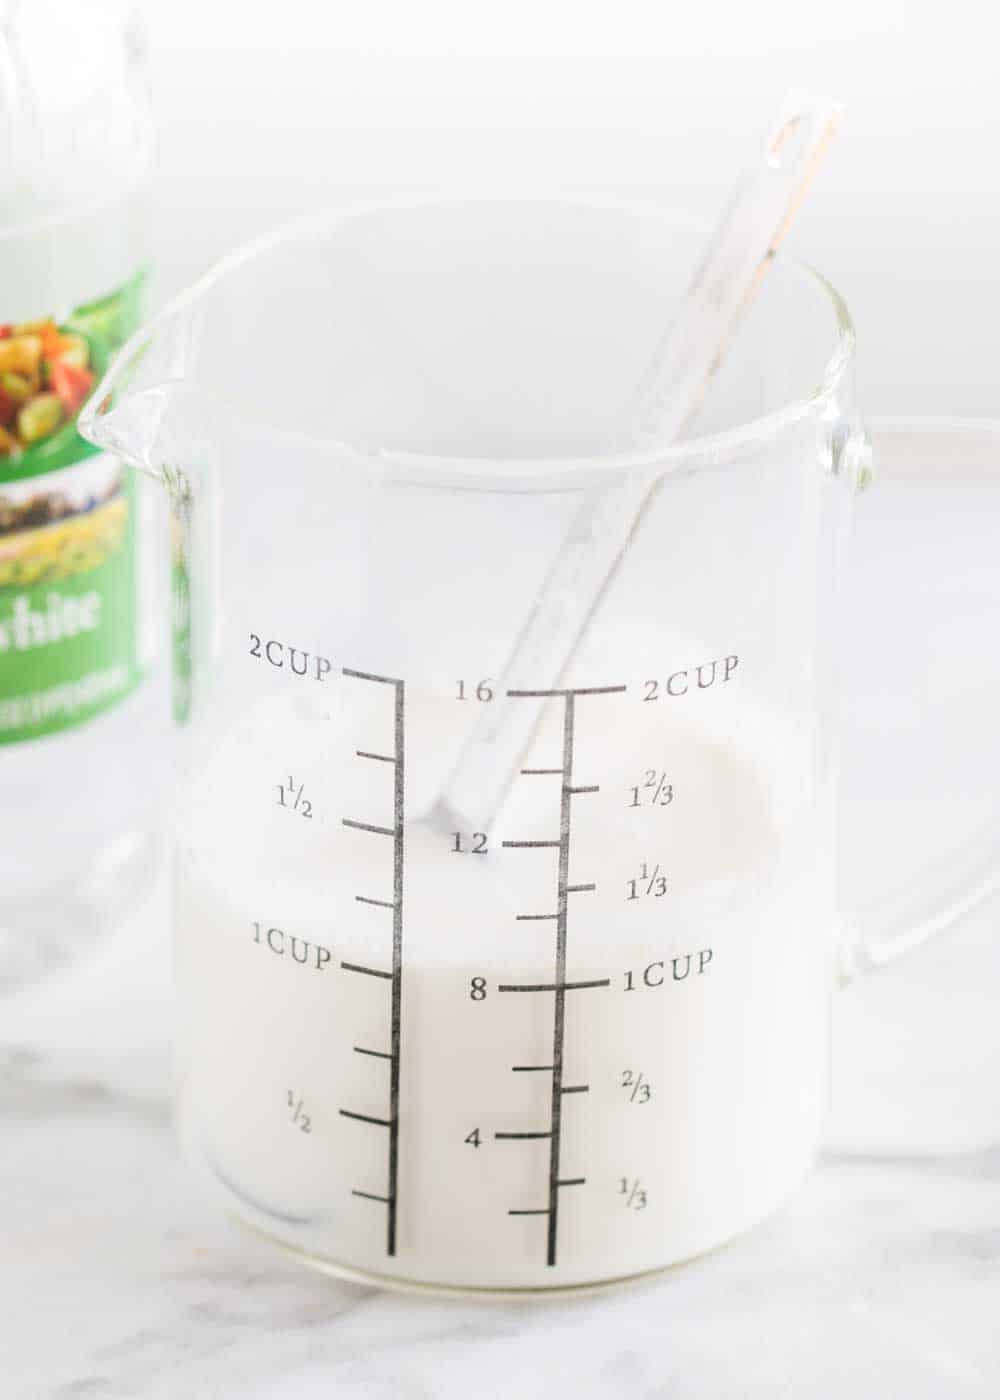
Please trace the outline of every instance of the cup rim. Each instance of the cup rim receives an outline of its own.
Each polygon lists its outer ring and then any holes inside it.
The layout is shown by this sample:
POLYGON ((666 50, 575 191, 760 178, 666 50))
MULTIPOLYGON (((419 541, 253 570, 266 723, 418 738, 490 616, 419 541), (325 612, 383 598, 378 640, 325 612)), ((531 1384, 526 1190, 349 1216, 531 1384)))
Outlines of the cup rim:
MULTIPOLYGON (((812 415, 832 417, 854 361, 856 330, 844 298, 824 275, 809 262, 777 255, 775 262, 791 267, 822 291, 833 314, 832 346, 818 384, 810 391, 750 420, 720 431, 647 448, 573 455, 506 457, 425 453, 329 437, 322 441, 329 453, 370 461, 413 480, 448 480, 484 486, 487 481, 537 484, 540 479, 569 485, 576 480, 655 469, 657 475, 716 463, 742 453, 812 415)), ((663 216, 662 205, 636 200, 472 195, 468 197, 434 195, 392 200, 371 200, 315 210, 286 221, 230 250, 167 302, 120 349, 80 415, 78 425, 86 438, 103 404, 114 391, 120 368, 134 359, 160 327, 208 294, 219 282, 286 241, 302 240, 355 219, 376 214, 437 208, 519 204, 663 216)), ((316 446, 316 436, 269 428, 268 438, 293 448, 296 443, 316 446)))

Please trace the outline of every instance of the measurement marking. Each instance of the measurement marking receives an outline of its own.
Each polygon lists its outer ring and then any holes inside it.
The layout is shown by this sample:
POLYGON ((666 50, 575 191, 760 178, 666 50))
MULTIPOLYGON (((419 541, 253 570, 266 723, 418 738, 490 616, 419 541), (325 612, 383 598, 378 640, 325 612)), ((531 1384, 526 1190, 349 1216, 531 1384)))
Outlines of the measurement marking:
POLYGON ((550 1214, 548 1208, 538 1208, 534 1209, 512 1209, 508 1210, 508 1214, 512 1216, 541 1216, 550 1214))
POLYGON ((345 818, 342 818, 343 825, 350 828, 391 837, 396 837, 400 834, 396 828, 386 827, 345 818))
POLYGON ((401 1006, 403 946, 404 800, 405 737, 404 730, 404 687, 402 681, 395 685, 394 706, 394 750, 396 759, 394 777, 394 825, 397 833, 393 853, 393 930, 391 1020, 390 1112, 392 1123, 390 1131, 388 1185, 391 1200, 388 1207, 387 1254, 394 1257, 396 1251, 396 1202, 398 1186, 400 1068, 401 1040, 401 1006))
POLYGON ((512 1072, 551 1072, 554 1066, 550 1065, 517 1065, 511 1067, 512 1072))
POLYGON ((558 1208, 558 1188, 561 1142, 563 1060, 564 1056, 568 902, 567 897, 571 819, 570 787, 573 774, 573 746, 575 711, 575 694, 569 693, 565 698, 562 764, 566 778, 561 794, 557 897, 558 914, 556 940, 555 973, 556 986, 553 1025, 553 1064, 551 1106, 551 1129, 549 1175, 549 1213, 547 1248, 547 1266, 555 1266, 557 1255, 558 1208))
POLYGON ((386 1060, 391 1060, 391 1054, 387 1052, 382 1052, 358 1046, 353 1047, 354 1052, 365 1056, 374 1057, 386 1060))
POLYGON ((569 991, 584 989, 607 987, 611 985, 610 978, 575 982, 527 984, 500 984, 497 989, 500 992, 543 992, 564 990, 569 991))
POLYGON ((393 975, 391 971, 387 971, 341 961, 341 969, 383 979, 391 979, 393 975))
POLYGON ((559 768, 524 768, 520 770, 522 775, 563 775, 563 769, 559 768))
POLYGON ((530 1140, 549 1139, 553 1135, 549 1129, 544 1131, 514 1132, 496 1132, 494 1137, 498 1140, 530 1140))
POLYGON ((558 848, 561 842, 557 840, 503 840, 502 845, 507 848, 558 848))
POLYGON ((383 1127, 391 1128, 392 1124, 390 1120, 342 1109, 339 1110, 340 1115, 356 1120, 383 1127))
POLYGON ((400 679, 377 674, 364 672, 345 667, 341 671, 344 676, 400 687, 404 684, 400 679))
MULTIPOLYGON (((511 1210, 510 1214, 545 1214, 548 1218, 546 1256, 548 1267, 557 1265, 559 1191, 563 1185, 584 1185, 585 1178, 560 1178, 563 1095, 589 1092, 589 1085, 563 1085, 566 1024, 566 995, 569 991, 610 987, 610 978, 567 982, 567 947, 569 895, 597 890, 595 883, 569 884, 572 797, 600 791, 599 785, 578 785, 573 783, 576 700, 579 696, 625 693, 627 685, 561 688, 532 690, 508 689, 507 696, 542 699, 559 696, 564 699, 561 768, 521 770, 525 773, 562 775, 558 841, 503 841, 505 847, 557 848, 558 856, 556 915, 516 915, 519 920, 553 920, 557 923, 553 981, 527 984, 499 984, 499 992, 554 992, 552 1066, 514 1066, 520 1072, 547 1071, 552 1075, 549 1142, 548 1205, 545 1210, 511 1210)), ((497 1133, 496 1137, 515 1138, 525 1135, 497 1133)))
POLYGON ((357 1191, 352 1193, 387 1204, 386 1252, 390 1257, 396 1254, 399 1153, 399 1123, 403 938, 404 814, 405 771, 405 728, 404 724, 405 686, 401 679, 343 667, 342 675, 394 687, 393 752, 391 756, 372 750, 354 750, 358 757, 392 764, 394 768, 393 805, 393 823, 391 827, 342 818, 345 827, 393 838, 393 896, 391 901, 356 895, 355 901, 392 910, 392 963, 391 972, 342 961, 342 969, 387 980, 391 982, 390 1053, 371 1051, 355 1046, 355 1052, 390 1060, 389 1117, 384 1119, 342 1110, 341 1115, 388 1128, 388 1195, 383 1196, 357 1191))
POLYGON ((577 696, 598 695, 618 693, 623 693, 627 691, 627 685, 616 686, 596 687, 559 688, 536 690, 529 690, 513 689, 506 692, 509 698, 537 698, 560 697, 572 698, 577 696))

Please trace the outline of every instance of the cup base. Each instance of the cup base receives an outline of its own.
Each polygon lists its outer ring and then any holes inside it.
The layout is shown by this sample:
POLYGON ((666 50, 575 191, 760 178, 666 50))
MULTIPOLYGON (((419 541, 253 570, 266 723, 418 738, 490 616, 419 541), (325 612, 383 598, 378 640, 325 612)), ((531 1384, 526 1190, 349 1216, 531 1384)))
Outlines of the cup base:
POLYGON ((758 1217, 744 1227, 705 1248, 657 1267, 598 1280, 559 1285, 501 1286, 461 1284, 450 1285, 390 1275, 344 1263, 292 1244, 249 1220, 234 1209, 227 1207, 226 1214, 239 1226, 302 1265, 318 1273, 364 1287, 429 1298, 524 1302, 555 1301, 577 1297, 592 1296, 651 1285, 667 1275, 723 1250, 774 1217, 800 1189, 815 1165, 813 1159, 779 1201, 771 1205, 758 1217))

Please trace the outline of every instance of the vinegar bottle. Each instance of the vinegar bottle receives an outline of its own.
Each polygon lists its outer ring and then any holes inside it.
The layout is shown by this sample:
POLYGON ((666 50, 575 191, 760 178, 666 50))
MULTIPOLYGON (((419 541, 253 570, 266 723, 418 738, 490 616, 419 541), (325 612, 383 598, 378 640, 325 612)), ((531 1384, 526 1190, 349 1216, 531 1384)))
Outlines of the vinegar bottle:
POLYGON ((82 0, 0 0, 0 990, 30 979, 70 956, 109 923, 142 882, 151 862, 150 824, 158 785, 160 695, 152 680, 156 557, 148 535, 155 526, 156 494, 111 456, 97 452, 76 433, 76 415, 117 348, 138 325, 147 275, 144 216, 152 140, 139 34, 130 7, 82 0))

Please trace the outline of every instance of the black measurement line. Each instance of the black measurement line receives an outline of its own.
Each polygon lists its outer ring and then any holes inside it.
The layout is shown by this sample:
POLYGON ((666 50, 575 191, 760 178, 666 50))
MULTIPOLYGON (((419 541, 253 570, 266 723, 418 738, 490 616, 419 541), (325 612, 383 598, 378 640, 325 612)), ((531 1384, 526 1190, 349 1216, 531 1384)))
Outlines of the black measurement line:
POLYGON ((394 837, 398 835, 397 830, 393 828, 362 822, 346 818, 342 818, 343 826, 370 833, 394 837))
POLYGON ((509 1132, 494 1132, 495 1139, 500 1140, 534 1140, 549 1139, 552 1135, 551 1130, 545 1130, 543 1131, 509 1132))
POLYGON ((404 684, 401 679, 356 670, 344 667, 341 672, 345 676, 362 680, 400 687, 404 684))
POLYGON ((393 855, 393 930, 391 1020, 390 1111, 392 1122, 389 1147, 389 1195, 387 1234, 387 1254, 394 1257, 396 1251, 396 1206, 399 1148, 399 1114, 403 932, 404 824, 404 771, 405 749, 404 716, 404 687, 401 681, 395 684, 394 707, 394 746, 395 756, 394 793, 394 823, 397 834, 393 855))
POLYGON ((558 848, 557 899, 556 914, 516 914, 517 921, 555 921, 556 931, 554 974, 552 982, 499 984, 498 992, 523 993, 554 992, 552 1064, 512 1066, 512 1072, 551 1072, 550 1133, 496 1133, 497 1138, 549 1137, 548 1206, 543 1209, 510 1209, 509 1215, 545 1215, 548 1219, 546 1250, 547 1265, 553 1267, 557 1264, 559 1192, 563 1186, 585 1185, 585 1178, 560 1178, 563 1096, 589 1092, 589 1085, 568 1085, 563 1083, 566 1024, 566 994, 571 991, 611 986, 611 978, 567 981, 568 906, 570 894, 596 891, 596 883, 569 884, 572 798, 601 791, 598 784, 577 785, 573 782, 576 705, 577 697, 625 693, 627 685, 611 686, 507 690, 507 696, 541 699, 560 696, 564 701, 561 767, 521 769, 524 775, 558 775, 562 777, 558 841, 503 840, 504 848, 558 848))
POLYGON ((392 972, 368 967, 364 965, 359 965, 343 961, 339 964, 343 970, 388 980, 392 978, 392 972))
POLYGON ((559 840, 503 840, 502 845, 506 848, 539 849, 548 848, 555 849, 560 846, 559 840))
POLYGON ((557 915, 555 973, 556 986, 553 1023, 553 1059, 549 1177, 547 1264, 554 1267, 557 1257, 558 1197, 562 1120, 562 1084, 564 1065, 566 975, 569 856, 571 827, 571 806, 569 789, 573 774, 573 745, 576 696, 571 693, 565 695, 562 764, 566 780, 562 788, 560 810, 560 836, 557 884, 557 915))
POLYGON ((506 691, 508 697, 519 698, 577 697, 581 696, 623 693, 627 691, 627 685, 618 685, 605 687, 586 687, 541 689, 537 690, 513 689, 506 691))
POLYGON ((572 991, 586 989, 607 987, 611 985, 610 979, 599 979, 575 982, 526 984, 498 984, 497 992, 543 992, 572 991))
POLYGON ((560 768, 524 768, 520 770, 522 775, 562 775, 564 771, 560 768))
POLYGON ((402 679, 345 668, 342 675, 394 687, 393 736, 393 753, 389 755, 372 750, 355 749, 356 757, 393 764, 394 770, 393 803, 393 823, 391 827, 344 818, 343 826, 373 834, 391 837, 393 841, 393 888, 391 901, 356 894, 356 902, 392 910, 392 965, 389 971, 343 962, 342 969, 387 980, 391 982, 390 1047, 389 1053, 353 1047, 356 1053, 388 1060, 390 1068, 389 1099, 389 1117, 385 1119, 341 1109, 343 1116, 389 1128, 388 1159, 388 1193, 384 1195, 354 1189, 352 1195, 384 1203, 387 1207, 386 1251, 389 1256, 396 1255, 399 1155, 402 970, 403 964, 403 914, 405 787, 405 685, 402 679))
POLYGON ((355 1120, 371 1124, 388 1128, 392 1127, 391 1120, 364 1114, 344 1109, 339 1109, 339 1115, 355 1120))

